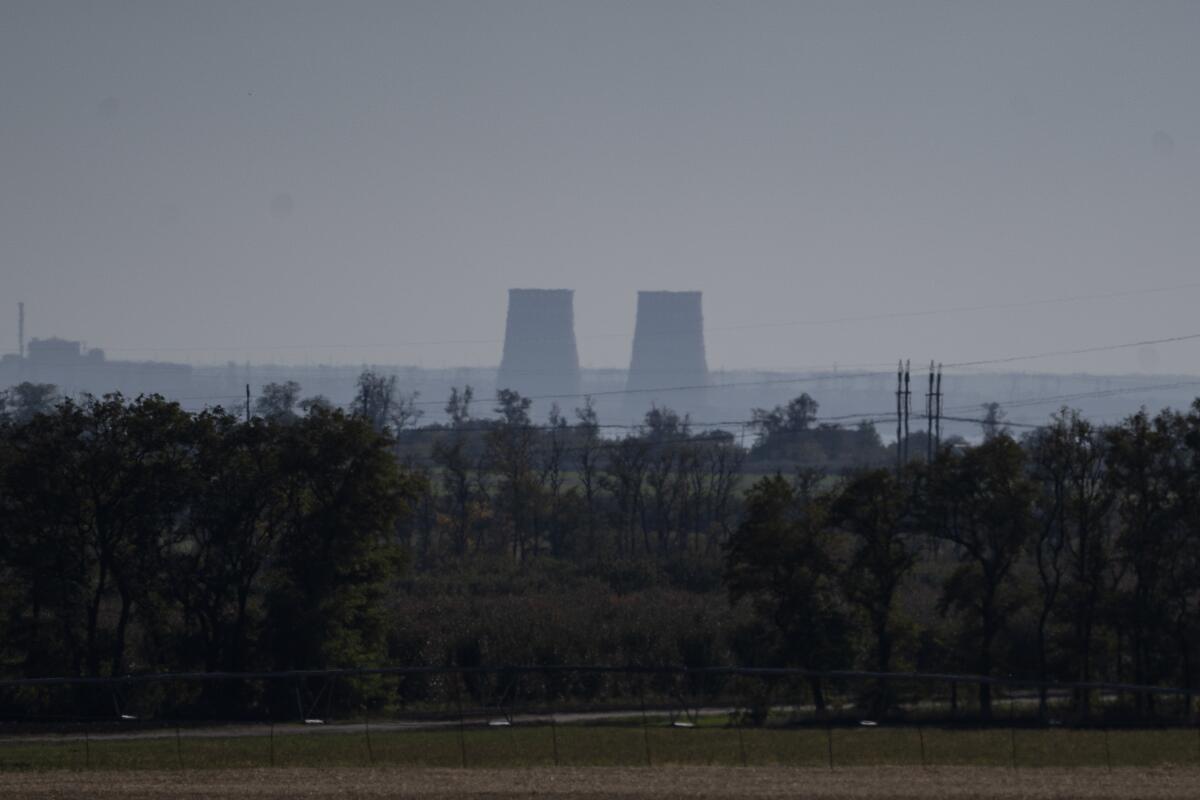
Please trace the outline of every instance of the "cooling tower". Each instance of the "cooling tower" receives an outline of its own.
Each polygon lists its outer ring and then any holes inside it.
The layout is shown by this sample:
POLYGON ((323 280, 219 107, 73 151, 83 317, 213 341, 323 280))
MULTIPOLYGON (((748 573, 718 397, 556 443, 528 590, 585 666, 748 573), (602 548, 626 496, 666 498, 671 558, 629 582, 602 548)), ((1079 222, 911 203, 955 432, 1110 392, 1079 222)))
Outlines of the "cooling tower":
POLYGON ((576 394, 579 390, 579 366, 573 324, 573 290, 510 289, 503 355, 497 380, 497 388, 513 389, 526 396, 576 394))
MULTIPOLYGON (((640 291, 638 295, 636 322, 631 361, 627 385, 628 389, 641 392, 669 387, 707 385, 708 377, 703 330, 702 293, 697 291, 678 292, 658 291, 640 291)), ((647 406, 653 401, 666 400, 651 394, 640 399, 647 406)))

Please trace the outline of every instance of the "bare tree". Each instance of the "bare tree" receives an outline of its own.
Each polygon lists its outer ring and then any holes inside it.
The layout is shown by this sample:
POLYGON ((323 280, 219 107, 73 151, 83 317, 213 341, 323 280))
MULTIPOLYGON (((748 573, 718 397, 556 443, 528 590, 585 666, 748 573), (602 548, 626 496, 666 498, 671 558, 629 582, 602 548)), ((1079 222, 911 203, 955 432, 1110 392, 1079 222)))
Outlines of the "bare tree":
POLYGON ((540 483, 546 492, 548 501, 547 530, 551 553, 557 557, 563 555, 565 543, 565 529, 563 518, 563 489, 565 482, 565 459, 569 437, 569 428, 556 402, 551 408, 547 428, 542 437, 540 472, 540 483))
POLYGON ((497 391, 496 412, 501 418, 486 434, 487 464, 498 476, 501 502, 509 526, 510 542, 514 559, 520 561, 535 554, 538 535, 536 525, 536 498, 538 490, 534 465, 534 448, 535 434, 529 415, 531 401, 513 390, 501 389, 497 391))
POLYGON ((461 558, 467 555, 471 538, 472 512, 476 491, 476 483, 473 473, 477 466, 470 452, 467 434, 460 429, 470 420, 470 403, 474 393, 469 385, 460 390, 453 387, 444 409, 451 422, 450 434, 436 438, 432 448, 432 459, 439 468, 440 482, 447 501, 453 552, 461 558))
POLYGON ((618 554, 625 556, 633 555, 635 548, 635 531, 644 506, 643 487, 647 466, 649 448, 645 439, 639 436, 631 435, 611 444, 607 449, 607 458, 604 465, 603 483, 613 497, 615 508, 618 554))
POLYGON ((587 396, 582 407, 575 409, 575 415, 578 422, 575 428, 578 448, 579 479, 583 489, 588 537, 588 549, 594 554, 596 546, 596 500, 600 485, 599 477, 601 449, 598 419, 592 398, 587 396))
POLYGON ((352 406, 353 413, 366 420, 378 431, 396 434, 417 421, 424 414, 416 405, 419 392, 405 394, 397 392, 395 375, 384 376, 371 370, 363 370, 357 381, 357 391, 352 406))

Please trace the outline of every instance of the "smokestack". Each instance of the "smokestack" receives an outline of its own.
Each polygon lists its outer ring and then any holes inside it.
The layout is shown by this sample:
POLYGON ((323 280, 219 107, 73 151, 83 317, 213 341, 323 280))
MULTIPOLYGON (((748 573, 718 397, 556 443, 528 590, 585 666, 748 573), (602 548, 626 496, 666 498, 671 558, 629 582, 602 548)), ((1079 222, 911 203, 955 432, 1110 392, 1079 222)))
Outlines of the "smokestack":
POLYGON ((503 354, 498 376, 497 388, 513 389, 525 396, 576 394, 579 390, 579 365, 573 323, 573 290, 510 289, 503 354))
MULTIPOLYGON (((627 389, 640 391, 677 386, 705 386, 708 382, 703 328, 702 293, 698 291, 671 292, 667 291, 639 291, 635 331, 627 389)), ((647 407, 658 398, 641 396, 630 400, 647 407)), ((692 393, 685 403, 703 400, 699 394, 692 393)))
POLYGON ((24 325, 25 321, 24 302, 18 302, 18 333, 19 355, 22 360, 25 356, 25 346, 24 325))

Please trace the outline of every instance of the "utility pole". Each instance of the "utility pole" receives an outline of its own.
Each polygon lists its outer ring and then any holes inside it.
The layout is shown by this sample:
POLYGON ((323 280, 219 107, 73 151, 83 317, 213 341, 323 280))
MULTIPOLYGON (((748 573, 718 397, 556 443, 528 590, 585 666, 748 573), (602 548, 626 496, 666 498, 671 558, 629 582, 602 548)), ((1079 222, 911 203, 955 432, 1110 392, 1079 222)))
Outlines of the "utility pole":
POLYGON ((247 382, 245 389, 245 415, 247 425, 251 419, 251 393, 250 384, 247 382))
POLYGON ((903 361, 899 360, 898 365, 896 397, 897 417, 896 440, 897 462, 897 477, 901 473, 903 465, 902 436, 903 414, 903 361))
POLYGON ((907 462, 909 458, 910 431, 909 426, 911 411, 910 367, 910 361, 906 360, 904 367, 904 461, 907 462))
POLYGON ((934 396, 935 404, 935 444, 940 449, 942 406, 942 365, 940 362, 937 366, 936 387, 934 396))
POLYGON ((928 387, 926 398, 927 436, 927 463, 932 464, 934 455, 933 439, 934 433, 933 429, 934 407, 934 390, 935 380, 934 363, 931 359, 929 370, 928 387))
POLYGON ((19 357, 24 360, 25 354, 25 337, 24 333, 25 321, 25 310, 23 302, 18 302, 18 333, 19 357))

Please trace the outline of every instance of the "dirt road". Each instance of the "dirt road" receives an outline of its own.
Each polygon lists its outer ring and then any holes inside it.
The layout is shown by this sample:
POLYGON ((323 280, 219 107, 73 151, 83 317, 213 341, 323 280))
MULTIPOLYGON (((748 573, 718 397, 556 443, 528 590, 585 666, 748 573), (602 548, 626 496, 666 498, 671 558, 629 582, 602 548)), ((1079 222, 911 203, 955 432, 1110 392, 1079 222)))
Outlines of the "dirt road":
POLYGON ((157 772, 37 772, 0 774, 0 797, 64 800, 68 798, 120 798, 124 800, 157 800, 161 798, 267 799, 298 798, 395 798, 421 796, 441 798, 626 798, 630 800, 697 800, 703 798, 819 798, 826 800, 874 798, 984 798, 1065 800, 1077 798, 1200 798, 1200 769, 1035 769, 1016 771, 991 768, 858 768, 833 771, 786 768, 747 768, 691 767, 687 768, 581 768, 509 770, 300 769, 157 772))

